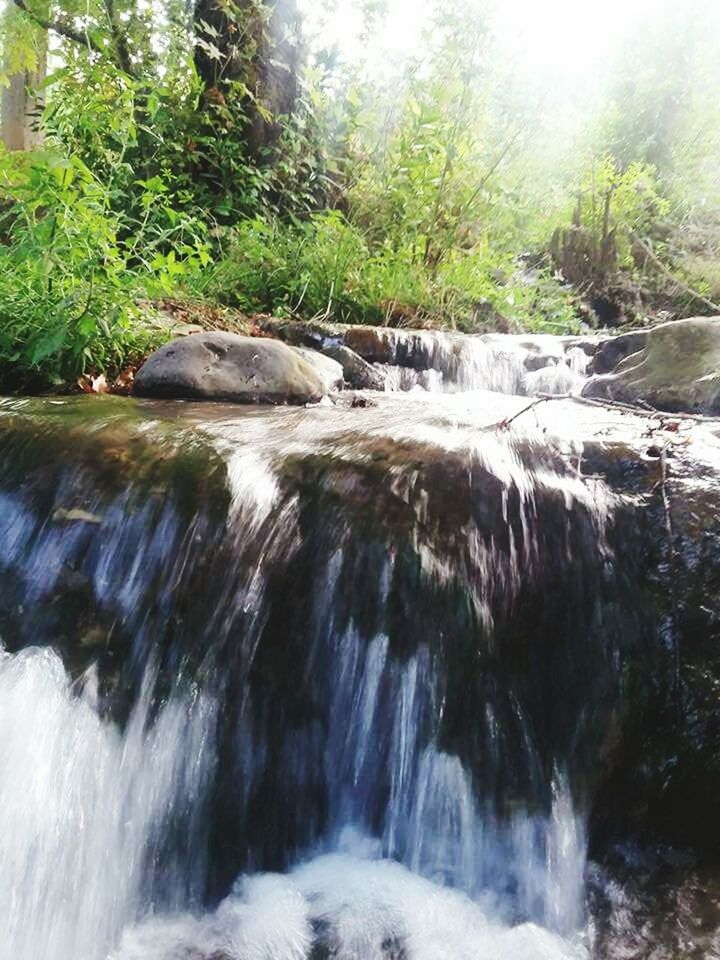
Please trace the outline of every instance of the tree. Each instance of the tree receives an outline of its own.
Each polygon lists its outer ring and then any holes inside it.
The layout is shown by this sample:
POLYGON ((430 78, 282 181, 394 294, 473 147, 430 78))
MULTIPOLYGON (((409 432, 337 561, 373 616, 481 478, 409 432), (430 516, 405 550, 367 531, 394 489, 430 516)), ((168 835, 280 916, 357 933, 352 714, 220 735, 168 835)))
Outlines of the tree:
POLYGON ((301 59, 300 20, 296 0, 275 0, 271 4, 258 0, 243 0, 227 3, 222 0, 196 0, 194 21, 195 40, 194 55, 195 66, 203 87, 203 101, 206 107, 228 113, 234 121, 241 120, 250 155, 256 160, 262 159, 264 151, 276 143, 285 121, 294 114, 298 97, 301 59))
POLYGON ((19 22, 14 18, 5 14, 3 21, 2 37, 3 41, 3 68, 0 72, 0 82, 3 86, 2 97, 0 101, 0 138, 7 149, 14 151, 31 149, 39 144, 42 138, 39 123, 40 101, 34 92, 40 89, 45 78, 47 62, 47 33, 32 24, 19 22))

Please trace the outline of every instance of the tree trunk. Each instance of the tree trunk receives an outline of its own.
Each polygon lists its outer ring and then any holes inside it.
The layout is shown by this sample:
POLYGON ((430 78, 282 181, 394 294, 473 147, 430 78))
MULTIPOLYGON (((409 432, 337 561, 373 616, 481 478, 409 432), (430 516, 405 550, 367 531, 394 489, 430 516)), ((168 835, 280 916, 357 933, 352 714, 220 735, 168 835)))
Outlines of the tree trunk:
POLYGON ((250 91, 241 104, 245 119, 244 131, 250 154, 258 160, 262 157, 261 151, 276 142, 282 128, 277 118, 293 115, 298 97, 298 75, 301 61, 300 18, 296 0, 236 0, 228 6, 224 0, 195 0, 195 65, 204 87, 203 106, 226 107, 233 111, 233 83, 241 82, 250 91))
POLYGON ((8 86, 3 90, 0 105, 0 138, 8 150, 19 151, 31 150, 42 143, 42 133, 39 128, 39 115, 40 101, 31 95, 30 90, 38 87, 45 77, 47 64, 47 53, 44 49, 39 56, 37 68, 31 72, 24 71, 10 77, 8 86))

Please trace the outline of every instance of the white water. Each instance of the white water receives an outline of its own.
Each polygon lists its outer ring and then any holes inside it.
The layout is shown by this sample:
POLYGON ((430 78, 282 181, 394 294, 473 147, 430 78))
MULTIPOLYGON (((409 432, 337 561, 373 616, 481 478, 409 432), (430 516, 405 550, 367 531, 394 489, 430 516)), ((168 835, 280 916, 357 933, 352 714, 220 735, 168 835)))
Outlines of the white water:
POLYGON ((493 918, 492 907, 473 901, 460 892, 435 885, 391 861, 358 856, 348 851, 317 857, 284 876, 271 874, 240 878, 231 894, 212 915, 199 918, 189 915, 151 919, 127 931, 113 960, 178 960, 182 957, 204 958, 221 957, 231 960, 306 960, 320 930, 320 943, 329 952, 317 954, 344 960, 385 960, 406 957, 415 960, 569 960, 586 957, 585 949, 528 922, 511 927, 493 918))
MULTIPOLYGON (((566 394, 580 393, 591 358, 578 346, 565 346, 562 340, 548 336, 520 337, 490 335, 480 336, 460 336, 432 331, 414 331, 412 335, 413 359, 422 369, 390 364, 377 365, 386 375, 386 391, 420 391, 453 393, 475 391, 489 391, 511 395, 566 394)), ((396 353, 405 335, 402 331, 387 330, 381 333, 390 351, 396 353)))
MULTIPOLYGON (((151 708, 152 669, 124 730, 98 716, 94 672, 71 684, 57 654, 33 648, 16 655, 0 654, 0 960, 411 960, 563 960, 584 957, 585 824, 571 803, 562 770, 555 773, 550 811, 515 808, 500 819, 490 801, 497 784, 477 783, 458 757, 440 746, 435 733, 445 705, 428 649, 417 643, 406 659, 392 654, 385 634, 364 640, 353 623, 341 629, 334 622, 341 555, 339 547, 316 597, 317 638, 298 684, 319 676, 329 717, 326 734, 316 727, 287 738, 282 771, 301 811, 303 777, 318 757, 328 792, 327 831, 286 873, 242 876, 216 909, 203 905, 209 785, 217 772, 216 731, 219 710, 213 691, 174 693, 154 714, 151 708), (378 815, 379 785, 389 786, 378 815)), ((265 577, 275 555, 291 556, 300 536, 294 500, 283 502, 274 457, 323 449, 351 457, 353 411, 276 411, 205 426, 228 456, 232 515, 258 542, 258 564, 226 584, 244 610, 261 621, 265 577)), ((596 521, 599 550, 609 505, 600 482, 556 471, 541 462, 530 472, 503 433, 482 428, 496 417, 486 397, 468 397, 473 415, 454 397, 433 398, 439 405, 435 420, 405 397, 364 414, 364 436, 438 443, 442 448, 465 450, 517 496, 528 574, 535 560, 535 494, 545 486, 562 490, 568 508, 584 505, 596 521)), ((145 516, 126 509, 122 492, 103 518, 104 537, 90 553, 96 596, 114 598, 122 612, 141 614, 149 584, 161 578, 166 601, 186 562, 169 507, 139 551, 132 531, 146 528, 145 516)), ((27 580, 29 602, 47 602, 62 568, 70 566, 81 527, 36 526, 16 497, 0 503, 5 561, 27 580)), ((504 555, 471 524, 461 532, 467 544, 467 597, 487 620, 493 590, 512 600, 520 588, 520 561, 513 551, 504 555)), ((267 731, 249 712, 237 721, 239 795, 248 794, 268 763, 267 731)), ((423 532, 426 516, 419 514, 417 552, 428 578, 439 583, 457 576, 439 545, 423 532)), ((518 767, 532 769, 537 753, 519 704, 511 721, 522 734, 518 767)), ((492 758, 507 744, 488 716, 485 751, 492 758)), ((393 481, 397 499, 412 501, 412 477, 399 471, 393 481)))
MULTIPOLYGON (((508 828, 488 834, 459 760, 428 747, 418 756, 417 734, 419 682, 428 682, 416 658, 397 675, 399 696, 393 734, 396 769, 384 838, 365 837, 347 826, 331 833, 322 852, 286 875, 241 877, 230 896, 212 913, 188 913, 203 866, 195 858, 204 789, 215 762, 212 744, 214 709, 208 699, 171 700, 151 722, 144 693, 123 734, 95 713, 92 675, 73 687, 54 652, 31 649, 0 658, 0 953, 2 960, 227 960, 306 960, 317 937, 332 946, 331 956, 351 960, 406 957, 410 960, 554 960, 585 956, 582 946, 529 922, 512 927, 502 896, 479 884, 497 869, 520 885, 519 903, 569 934, 579 932, 584 858, 582 828, 560 786, 550 823, 518 815, 508 828), (161 856, 164 836, 172 823, 181 825, 187 843, 167 864, 161 856), (394 847, 415 872, 382 856, 394 847)), ((355 759, 357 780, 372 757, 378 706, 377 687, 387 653, 385 640, 379 637, 361 666, 353 637, 346 637, 342 649, 363 675, 349 716, 348 739, 328 744, 328 773, 355 759)), ((338 816, 360 812, 349 797, 337 807, 338 816)), ((340 693, 336 709, 348 711, 340 693)), ((337 687, 347 693, 352 687, 341 681, 337 687)))
MULTIPOLYGON (((213 714, 206 702, 167 705, 156 722, 148 727, 147 696, 141 697, 124 734, 98 717, 93 705, 93 679, 89 676, 83 690, 73 688, 57 655, 47 650, 29 649, 14 656, 0 653, 0 948, 1 960, 101 960, 116 943, 128 921, 146 909, 152 886, 152 863, 165 830, 173 816, 184 813, 187 828, 194 830, 192 810, 213 762, 212 745, 206 741, 213 714)), ((186 901, 192 890, 192 872, 167 877, 167 902, 186 901)))

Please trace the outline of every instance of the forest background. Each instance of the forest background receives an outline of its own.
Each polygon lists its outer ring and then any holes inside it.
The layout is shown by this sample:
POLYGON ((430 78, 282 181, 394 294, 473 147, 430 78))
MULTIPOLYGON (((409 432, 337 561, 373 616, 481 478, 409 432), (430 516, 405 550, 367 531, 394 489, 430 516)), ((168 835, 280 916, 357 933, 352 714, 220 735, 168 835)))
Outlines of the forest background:
POLYGON ((5 390, 64 388, 85 374, 121 375, 184 323, 246 331, 256 314, 479 331, 568 333, 603 326, 619 327, 720 311, 720 10, 714 0, 610 0, 604 5, 563 0, 361 0, 127 0, 8 0, 0 28, 3 145, 0 149, 0 387, 5 390))

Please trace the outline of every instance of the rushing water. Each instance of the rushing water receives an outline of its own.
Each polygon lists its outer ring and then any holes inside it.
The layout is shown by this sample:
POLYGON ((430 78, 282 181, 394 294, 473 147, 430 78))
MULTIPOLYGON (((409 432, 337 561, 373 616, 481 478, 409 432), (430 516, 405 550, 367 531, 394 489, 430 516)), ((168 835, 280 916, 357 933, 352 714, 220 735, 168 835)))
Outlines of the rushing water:
POLYGON ((376 334, 381 341, 390 360, 403 362, 381 362, 376 365, 385 374, 387 391, 403 391, 420 390, 451 393, 484 390, 513 395, 566 394, 579 393, 585 380, 591 357, 579 346, 550 336, 518 337, 489 335, 472 337, 451 335, 429 331, 414 331, 409 338, 405 331, 386 330, 376 334))
POLYGON ((569 933, 580 921, 583 860, 582 829, 559 785, 549 824, 519 816, 498 837, 487 835, 459 760, 427 747, 415 763, 412 725, 417 663, 398 680, 402 690, 393 724, 391 755, 396 765, 383 835, 375 838, 340 825, 360 816, 362 803, 352 797, 352 787, 362 793, 362 765, 374 762, 371 751, 349 753, 370 735, 385 646, 381 640, 371 654, 355 704, 336 699, 334 723, 359 722, 345 742, 328 746, 327 779, 339 781, 337 809, 323 848, 330 851, 311 857, 287 874, 262 873, 240 876, 216 910, 202 911, 199 895, 204 864, 195 860, 207 827, 202 818, 205 788, 216 762, 212 739, 216 722, 212 701, 171 699, 148 726, 147 698, 141 698, 123 734, 96 714, 91 681, 74 690, 56 654, 35 648, 3 659, 0 668, 0 711, 3 733, 0 791, 3 837, 2 904, 3 956, 23 960, 45 957, 179 960, 186 957, 270 958, 293 960, 318 955, 366 958, 384 957, 449 958, 582 956, 584 952, 532 922, 509 926, 501 897, 488 893, 505 877, 517 879, 522 909, 569 933), (179 830, 171 855, 163 849, 179 830), (344 778, 343 764, 357 768, 344 778))
POLYGON ((581 475, 581 449, 559 421, 556 439, 489 430, 509 409, 486 396, 480 402, 388 400, 366 409, 244 410, 190 406, 178 421, 176 406, 145 404, 131 420, 114 400, 85 422, 78 402, 6 406, 0 457, 0 634, 6 639, 0 669, 0 960, 556 960, 588 957, 592 938, 585 907, 587 799, 616 691, 616 663, 629 638, 615 566, 613 532, 617 499, 600 479, 581 475))

